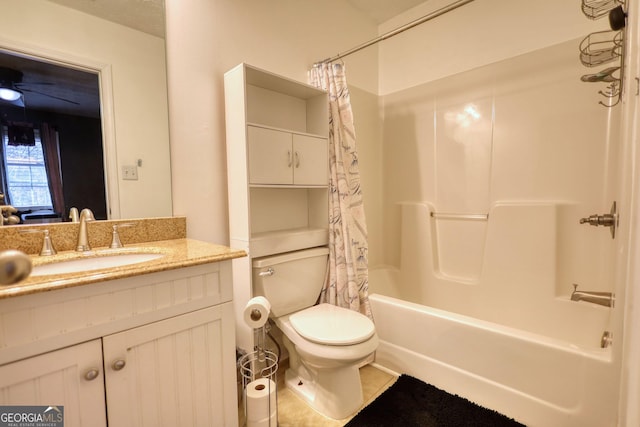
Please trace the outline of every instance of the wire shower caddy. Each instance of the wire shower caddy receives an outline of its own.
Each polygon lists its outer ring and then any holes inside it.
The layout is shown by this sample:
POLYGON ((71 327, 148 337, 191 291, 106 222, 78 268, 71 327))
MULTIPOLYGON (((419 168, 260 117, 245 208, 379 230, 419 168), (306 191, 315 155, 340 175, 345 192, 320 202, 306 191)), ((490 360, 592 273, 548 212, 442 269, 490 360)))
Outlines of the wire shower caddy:
POLYGON ((624 10, 624 0, 582 0, 582 10, 586 17, 593 20, 608 16, 611 31, 600 31, 589 34, 580 42, 580 60, 585 67, 597 67, 601 65, 616 62, 610 66, 594 73, 584 75, 580 78, 583 82, 598 83, 607 83, 606 89, 597 92, 606 98, 605 102, 599 101, 600 105, 612 107, 621 102, 623 90, 625 45, 626 12, 624 10))

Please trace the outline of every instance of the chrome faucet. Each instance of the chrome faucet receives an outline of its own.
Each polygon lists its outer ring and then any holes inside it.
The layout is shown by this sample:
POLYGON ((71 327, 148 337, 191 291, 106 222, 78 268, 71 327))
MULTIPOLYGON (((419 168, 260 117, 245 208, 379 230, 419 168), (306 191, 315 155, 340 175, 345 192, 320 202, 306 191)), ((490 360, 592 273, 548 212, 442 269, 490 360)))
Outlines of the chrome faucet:
POLYGON ((611 292, 589 291, 577 291, 578 284, 573 284, 574 290, 571 295, 571 301, 583 301, 592 303, 608 307, 614 307, 615 295, 611 292))
POLYGON ((86 208, 81 211, 79 219, 79 230, 76 251, 83 252, 91 250, 88 239, 87 225, 85 224, 89 221, 96 220, 93 213, 90 209, 86 208))

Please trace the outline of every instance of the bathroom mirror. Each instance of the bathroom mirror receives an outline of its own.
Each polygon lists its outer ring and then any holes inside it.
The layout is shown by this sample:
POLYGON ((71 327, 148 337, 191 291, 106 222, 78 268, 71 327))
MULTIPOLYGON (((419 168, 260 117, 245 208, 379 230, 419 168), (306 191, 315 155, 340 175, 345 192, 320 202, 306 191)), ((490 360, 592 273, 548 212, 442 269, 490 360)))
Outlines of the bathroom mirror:
POLYGON ((0 90, 5 92, 0 94, 0 135, 2 142, 0 149, 0 175, 1 191, 5 196, 5 201, 19 210, 14 214, 24 224, 36 222, 58 222, 67 219, 65 214, 73 206, 89 207, 94 213, 96 219, 108 219, 101 117, 100 88, 98 73, 58 65, 0 49, 0 90), (52 137, 46 136, 53 131, 52 137))
MULTIPOLYGON (((109 16, 109 10, 117 10, 113 2, 64 0, 36 2, 0 1, 7 22, 0 37, 0 69, 20 71, 22 82, 12 82, 23 94, 24 104, 0 101, 0 118, 6 134, 9 124, 28 123, 38 129, 43 121, 57 129, 60 140, 60 165, 65 193, 65 212, 54 215, 64 219, 72 206, 79 208, 89 207, 102 219, 110 219, 171 216, 171 182, 163 15, 157 16, 163 1, 147 2, 153 7, 154 23, 161 22, 162 28, 140 27, 145 30, 131 28, 137 24, 132 21, 124 22, 117 16, 109 16), (87 4, 97 10, 77 10, 87 4), (69 150, 67 145, 76 145, 75 149, 69 150), (63 145, 71 139, 73 144, 63 145)), ((130 20, 133 14, 121 9, 120 14, 130 20)))

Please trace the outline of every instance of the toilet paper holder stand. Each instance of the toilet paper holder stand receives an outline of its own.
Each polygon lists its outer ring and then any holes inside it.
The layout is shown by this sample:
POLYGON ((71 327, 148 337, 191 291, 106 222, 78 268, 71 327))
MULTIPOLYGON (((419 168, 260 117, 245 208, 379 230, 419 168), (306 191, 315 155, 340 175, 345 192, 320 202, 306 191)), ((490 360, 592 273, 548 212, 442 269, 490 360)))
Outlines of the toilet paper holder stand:
POLYGON ((247 427, 260 426, 277 427, 277 399, 267 399, 266 413, 262 414, 258 414, 252 413, 253 407, 248 405, 249 387, 254 387, 258 390, 264 389, 265 395, 270 396, 276 394, 277 380, 276 375, 278 368, 278 356, 273 352, 267 349, 265 345, 267 330, 265 326, 253 330, 256 336, 256 342, 255 351, 246 354, 240 358, 238 362, 242 379, 243 401, 244 413, 247 427))

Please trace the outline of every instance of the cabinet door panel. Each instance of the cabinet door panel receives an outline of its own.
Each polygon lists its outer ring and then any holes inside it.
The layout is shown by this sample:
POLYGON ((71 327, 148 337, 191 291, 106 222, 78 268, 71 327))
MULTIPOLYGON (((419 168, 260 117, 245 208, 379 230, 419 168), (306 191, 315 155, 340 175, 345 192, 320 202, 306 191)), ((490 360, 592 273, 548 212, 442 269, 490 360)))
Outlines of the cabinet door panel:
POLYGON ((292 133, 250 126, 249 125, 248 130, 249 182, 252 184, 291 184, 293 181, 293 173, 292 164, 293 160, 292 145, 292 133))
POLYGON ((327 139, 294 134, 293 139, 294 163, 294 184, 299 185, 328 185, 328 148, 327 139))
POLYGON ((237 410, 234 341, 233 308, 232 303, 226 303, 108 336, 103 339, 105 364, 107 369, 106 382, 109 424, 119 426, 232 426, 237 424, 237 410), (112 368, 115 361, 122 361, 126 364, 119 370, 112 368), (224 394, 224 390, 235 392, 224 394))
POLYGON ((96 426, 97 427, 106 426, 106 418, 102 360, 102 347, 99 339, 59 350, 0 366, 0 405, 30 405, 64 406, 64 425, 68 427, 96 426), (91 370, 95 370, 96 375, 87 380, 86 375, 91 370))

